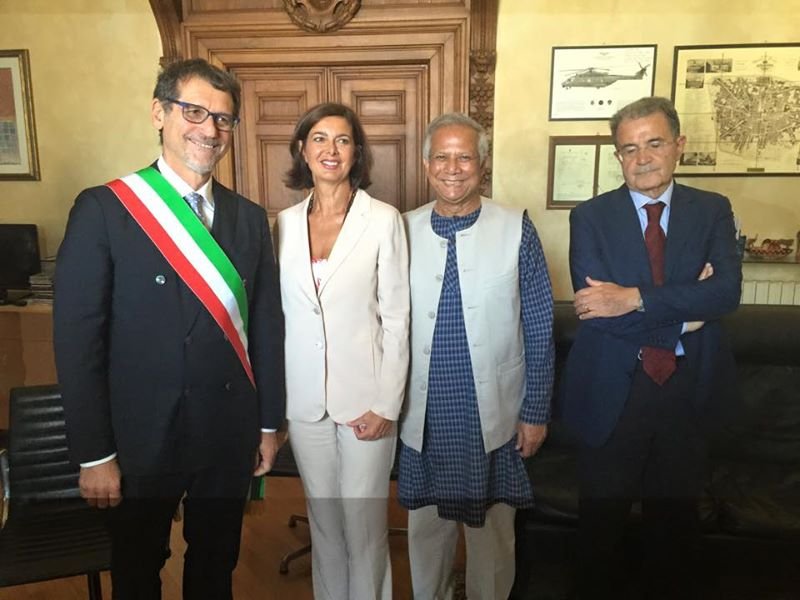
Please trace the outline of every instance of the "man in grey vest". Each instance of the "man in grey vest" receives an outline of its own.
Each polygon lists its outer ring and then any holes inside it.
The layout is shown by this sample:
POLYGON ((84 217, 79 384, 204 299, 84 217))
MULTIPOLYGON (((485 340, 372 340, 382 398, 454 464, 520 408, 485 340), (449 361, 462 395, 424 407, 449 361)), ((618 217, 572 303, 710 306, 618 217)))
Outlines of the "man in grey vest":
POLYGON ((409 511, 409 550, 414 598, 451 598, 452 575, 459 525, 463 523, 467 549, 466 595, 472 600, 507 598, 514 581, 514 518, 516 509, 533 506, 533 493, 522 461, 536 452, 546 436, 553 376, 552 293, 542 248, 533 225, 523 209, 501 205, 481 197, 479 188, 488 152, 488 138, 482 127, 464 114, 442 114, 428 126, 423 149, 424 166, 436 200, 406 215, 410 253, 411 305, 411 367, 405 411, 402 419, 399 488, 399 500, 409 511))

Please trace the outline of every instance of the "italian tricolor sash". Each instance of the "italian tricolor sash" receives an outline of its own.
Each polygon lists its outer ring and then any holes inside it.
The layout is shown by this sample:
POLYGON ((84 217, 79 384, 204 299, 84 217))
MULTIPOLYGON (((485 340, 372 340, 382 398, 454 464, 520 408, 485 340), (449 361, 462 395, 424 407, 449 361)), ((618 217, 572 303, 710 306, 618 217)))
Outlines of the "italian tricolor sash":
POLYGON ((178 193, 156 169, 149 167, 106 184, 110 188, 179 276, 193 292, 218 324, 231 344, 253 386, 255 382, 248 354, 248 305, 243 283, 237 271, 224 252, 178 193))

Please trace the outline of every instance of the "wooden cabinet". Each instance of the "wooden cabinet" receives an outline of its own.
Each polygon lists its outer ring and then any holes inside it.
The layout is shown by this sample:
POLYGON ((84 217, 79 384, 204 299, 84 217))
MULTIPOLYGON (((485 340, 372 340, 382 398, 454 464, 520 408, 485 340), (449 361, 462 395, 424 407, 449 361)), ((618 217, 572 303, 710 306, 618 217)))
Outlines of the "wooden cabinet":
POLYGON ((14 387, 28 385, 51 384, 57 381, 52 343, 52 310, 49 304, 32 304, 23 307, 0 306, 0 429, 6 429, 8 425, 8 406, 9 390, 14 387))

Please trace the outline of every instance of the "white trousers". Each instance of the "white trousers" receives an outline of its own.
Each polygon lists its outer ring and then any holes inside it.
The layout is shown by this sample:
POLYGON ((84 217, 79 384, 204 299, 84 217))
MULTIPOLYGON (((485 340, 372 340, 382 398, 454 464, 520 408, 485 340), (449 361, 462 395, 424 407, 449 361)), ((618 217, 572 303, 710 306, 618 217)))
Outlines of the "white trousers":
MULTIPOLYGON (((468 600, 506 600, 511 592, 515 574, 515 544, 514 523, 516 509, 504 504, 495 504, 487 512, 484 527, 476 528, 463 526, 466 549, 466 596, 468 600)), ((459 522, 439 518, 435 505, 409 511, 409 554, 414 600, 450 600, 453 596, 453 582, 452 571, 457 547, 459 522)))
POLYGON ((389 435, 377 441, 359 441, 350 426, 338 424, 326 416, 323 420, 312 423, 289 420, 289 438, 305 491, 312 543, 312 575, 315 600, 390 600, 392 588, 387 526, 387 506, 390 473, 396 446, 397 430, 395 426, 389 435))

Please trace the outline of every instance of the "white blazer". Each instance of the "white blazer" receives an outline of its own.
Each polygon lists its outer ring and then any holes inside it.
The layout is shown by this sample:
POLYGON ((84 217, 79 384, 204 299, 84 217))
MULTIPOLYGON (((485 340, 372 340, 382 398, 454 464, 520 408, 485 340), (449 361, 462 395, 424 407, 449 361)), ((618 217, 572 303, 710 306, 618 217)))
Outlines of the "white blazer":
POLYGON ((279 212, 277 223, 278 257, 283 311, 286 325, 285 358, 288 419, 312 422, 322 419, 327 412, 335 422, 344 423, 360 416, 369 410, 389 420, 397 420, 403 400, 408 369, 409 305, 408 251, 403 219, 395 208, 359 190, 333 247, 317 293, 312 274, 307 215, 310 195, 303 202, 279 212))

